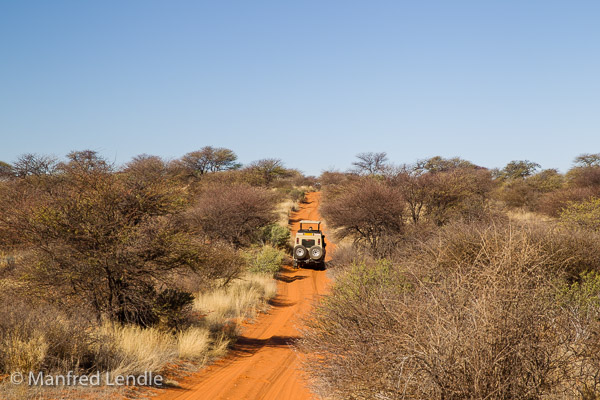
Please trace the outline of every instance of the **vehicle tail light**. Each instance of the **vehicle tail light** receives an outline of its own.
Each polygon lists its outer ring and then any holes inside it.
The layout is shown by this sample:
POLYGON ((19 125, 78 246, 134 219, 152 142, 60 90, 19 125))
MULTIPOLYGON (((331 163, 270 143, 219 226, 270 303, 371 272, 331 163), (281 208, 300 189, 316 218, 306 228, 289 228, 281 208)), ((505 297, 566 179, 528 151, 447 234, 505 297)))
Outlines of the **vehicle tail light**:
POLYGON ((296 238, 296 244, 299 244, 299 238, 296 238))
POLYGON ((318 245, 322 244, 321 243, 321 239, 319 237, 318 241, 318 245))

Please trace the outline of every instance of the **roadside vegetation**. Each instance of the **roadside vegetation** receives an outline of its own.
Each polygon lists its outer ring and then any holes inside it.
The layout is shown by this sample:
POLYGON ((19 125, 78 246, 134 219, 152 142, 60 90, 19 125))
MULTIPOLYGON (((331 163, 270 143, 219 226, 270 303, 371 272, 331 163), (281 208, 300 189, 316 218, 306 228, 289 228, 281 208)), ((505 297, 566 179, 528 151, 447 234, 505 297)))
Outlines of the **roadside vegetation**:
MULTIPOLYGON (((280 159, 261 160, 243 167, 232 150, 207 146, 168 163, 156 156, 141 155, 122 166, 113 165, 93 151, 73 151, 64 159, 27 153, 12 163, 1 163, 0 177, 0 378, 14 372, 42 371, 49 374, 67 373, 88 374, 100 371, 116 375, 165 372, 172 365, 183 362, 199 366, 223 354, 239 332, 239 324, 267 308, 267 301, 276 295, 276 283, 272 278, 282 265, 289 240, 287 221, 280 224, 283 203, 300 201, 297 187, 310 187, 314 180, 284 166, 280 159)), ((0 388, 0 397, 32 395, 22 388, 18 390, 5 379, 0 388)))
POLYGON ((578 156, 572 169, 563 175, 554 170, 541 170, 538 164, 528 161, 513 161, 501 170, 488 170, 459 158, 447 159, 436 157, 410 165, 392 166, 384 153, 361 153, 352 170, 346 173, 329 171, 320 176, 323 189, 322 214, 335 237, 342 240, 327 271, 336 279, 331 293, 320 301, 315 311, 306 320, 303 335, 297 346, 306 353, 304 367, 311 378, 313 390, 327 399, 531 399, 600 398, 600 154, 578 156))

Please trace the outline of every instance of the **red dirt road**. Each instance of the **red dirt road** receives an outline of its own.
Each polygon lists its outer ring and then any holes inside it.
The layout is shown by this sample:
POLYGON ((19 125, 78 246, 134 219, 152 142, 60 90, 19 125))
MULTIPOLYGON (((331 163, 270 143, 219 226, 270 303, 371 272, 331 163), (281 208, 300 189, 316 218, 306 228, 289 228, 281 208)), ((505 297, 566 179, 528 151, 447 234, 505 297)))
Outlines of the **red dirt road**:
MULTIPOLYGON (((306 269, 294 270, 287 268, 280 278, 278 284, 278 293, 268 313, 260 316, 254 324, 248 325, 228 356, 184 380, 181 384, 181 388, 167 390, 156 399, 171 399, 252 400, 256 399, 273 400, 303 400, 316 398, 307 388, 299 369, 299 358, 288 343, 298 337, 298 317, 306 314, 311 308, 315 299, 326 292, 328 282, 325 271, 306 269)), ((320 220, 318 212, 320 193, 316 192, 307 194, 307 202, 301 205, 301 209, 292 215, 292 229, 293 235, 298 228, 298 221, 302 219, 320 220)), ((330 253, 333 246, 329 243, 327 249, 330 253)))

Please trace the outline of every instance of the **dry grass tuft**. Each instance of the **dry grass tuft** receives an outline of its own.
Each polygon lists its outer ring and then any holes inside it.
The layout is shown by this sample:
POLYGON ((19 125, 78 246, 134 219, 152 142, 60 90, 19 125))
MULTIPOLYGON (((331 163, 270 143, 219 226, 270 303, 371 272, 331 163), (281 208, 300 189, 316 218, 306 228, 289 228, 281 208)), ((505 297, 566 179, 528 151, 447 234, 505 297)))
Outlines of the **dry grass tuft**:
POLYGON ((243 277, 233 282, 228 286, 223 288, 219 288, 209 293, 202 293, 196 296, 193 306, 195 310, 205 315, 205 323, 211 331, 216 331, 221 330, 230 322, 238 323, 247 318, 253 318, 257 311, 263 310, 265 301, 275 296, 277 289, 276 282, 269 276, 265 276, 257 274, 248 274, 243 277))
POLYGON ((552 218, 546 215, 534 212, 521 209, 515 209, 506 211, 506 213, 510 220, 517 222, 531 223, 542 222, 548 222, 552 221, 552 218))
POLYGON ((212 342, 212 341, 209 329, 198 327, 193 327, 181 332, 177 336, 177 349, 178 357, 182 359, 199 361, 198 360, 204 361, 208 357, 212 342))
POLYGON ((290 215, 292 211, 297 211, 298 207, 298 203, 293 200, 288 198, 284 201, 278 204, 276 211, 277 215, 277 223, 285 228, 289 225, 289 221, 290 215))
POLYGON ((3 363, 5 371, 36 371, 40 369, 46 357, 49 346, 42 333, 36 332, 29 338, 23 338, 15 336, 7 338, 3 344, 3 363))
POLYGON ((232 339, 225 333, 220 333, 214 340, 211 351, 211 357, 223 357, 227 352, 232 339))
POLYGON ((175 360, 177 353, 177 346, 174 337, 170 334, 154 328, 143 328, 131 325, 124 326, 111 323, 106 323, 100 327, 98 332, 100 336, 106 340, 109 340, 114 348, 113 358, 110 363, 110 369, 112 373, 117 375, 138 374, 146 372, 159 372, 163 369, 165 365, 175 360))

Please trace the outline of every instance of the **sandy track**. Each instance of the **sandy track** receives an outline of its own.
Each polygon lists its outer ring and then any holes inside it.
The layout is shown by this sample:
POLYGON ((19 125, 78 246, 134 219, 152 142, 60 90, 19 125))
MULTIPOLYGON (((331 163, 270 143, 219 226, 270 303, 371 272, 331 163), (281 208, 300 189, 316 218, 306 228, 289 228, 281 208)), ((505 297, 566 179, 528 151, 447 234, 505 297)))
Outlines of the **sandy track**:
MULTIPOLYGON (((302 400, 316 398, 309 392, 298 368, 299 362, 298 356, 289 345, 298 335, 298 318, 309 311, 315 299, 326 291, 328 284, 325 271, 320 271, 309 269, 294 270, 287 268, 278 281, 278 294, 273 300, 268 314, 261 315, 255 323, 247 326, 229 355, 223 359, 184 380, 179 388, 166 390, 157 399, 210 399, 251 400, 255 399, 276 400, 302 400)), ((294 234, 298 228, 298 221, 302 219, 319 219, 318 207, 320 200, 320 192, 307 194, 307 202, 301 205, 301 209, 292 215, 292 230, 294 234)), ((326 248, 331 253, 331 245, 326 248)))

